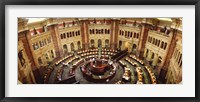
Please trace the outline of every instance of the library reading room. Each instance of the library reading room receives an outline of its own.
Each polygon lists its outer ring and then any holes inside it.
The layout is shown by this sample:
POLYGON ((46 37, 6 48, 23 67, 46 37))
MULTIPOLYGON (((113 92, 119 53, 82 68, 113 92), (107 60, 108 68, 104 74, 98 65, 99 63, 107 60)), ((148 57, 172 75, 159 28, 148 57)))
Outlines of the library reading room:
POLYGON ((17 49, 18 67, 18 84, 182 84, 182 18, 103 18, 97 18, 93 17, 83 18, 22 18, 18 18, 18 45, 17 49))

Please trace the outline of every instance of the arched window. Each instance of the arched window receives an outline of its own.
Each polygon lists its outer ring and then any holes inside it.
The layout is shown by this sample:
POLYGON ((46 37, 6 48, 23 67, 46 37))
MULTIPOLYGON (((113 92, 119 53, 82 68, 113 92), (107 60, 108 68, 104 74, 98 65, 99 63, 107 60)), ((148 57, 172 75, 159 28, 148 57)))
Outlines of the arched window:
POLYGON ((78 31, 78 35, 80 35, 80 31, 78 31))
POLYGON ((67 38, 69 38, 69 33, 67 33, 67 38))
POLYGON ((95 30, 93 28, 92 33, 95 34, 95 30))
POLYGON ((162 40, 161 47, 162 49, 164 45, 164 42, 162 40))
POLYGON ((40 47, 42 47, 42 43, 43 42, 39 41, 40 47))
POLYGON ((156 43, 155 42, 155 38, 153 38, 153 43, 152 44, 156 43))
POLYGON ((157 46, 159 47, 160 43, 160 40, 158 40, 158 42, 157 46))
POLYGON ((158 40, 156 38, 155 45, 157 45, 158 40))
POLYGON ((65 43, 63 46, 63 49, 65 53, 68 52, 67 45, 65 43))
POLYGON ((167 46, 167 43, 165 41, 164 48, 165 50, 167 46))
POLYGON ((135 52, 136 50, 137 45, 135 44, 133 44, 132 48, 132 52, 135 52))
POLYGON ((70 31, 69 35, 70 33, 70 37, 72 37, 72 33, 70 31))
POLYGON ((94 43, 95 43, 93 39, 90 40, 91 44, 91 47, 94 48, 94 43))
POLYGON ((131 31, 130 36, 132 39, 132 35, 133 35, 131 31))
POLYGON ((92 30, 90 28, 90 34, 92 34, 92 30))
POLYGON ((124 35, 124 31, 122 31, 122 37, 124 35))
POLYGON ((63 38, 66 38, 65 32, 63 35, 63 38))
POLYGON ((150 37, 150 44, 152 41, 152 37, 150 37))
POLYGON ((107 38, 105 41, 105 48, 108 48, 109 46, 109 40, 107 38))
POLYGON ((72 37, 74 37, 74 30, 72 33, 72 37))
POLYGON ((98 34, 98 30, 96 28, 96 34, 98 34))
POLYGON ((108 34, 110 34, 110 30, 108 28, 108 34))
POLYGON ((137 33, 137 38, 139 38, 139 33, 137 33))
POLYGON ((76 30, 75 35, 76 37, 78 35, 76 30))
POLYGON ((72 43, 70 44, 71 50, 72 51, 76 50, 74 48, 74 43, 72 43))
POLYGON ((102 28, 101 30, 101 34, 103 34, 104 33, 102 28))
POLYGON ((125 37, 127 37, 127 31, 125 31, 125 37))
POLYGON ((51 54, 52 58, 54 58, 54 54, 53 50, 51 50, 51 54))
POLYGON ((98 47, 102 47, 102 40, 100 38, 98 41, 98 47))
POLYGON ((63 35, 61 33, 60 38, 63 39, 63 35))
POLYGON ((128 34, 127 37, 130 37, 130 32, 128 30, 128 34))
POLYGON ((79 41, 77 42, 78 48, 79 51, 81 48, 81 42, 79 41))
POLYGON ((105 34, 107 34, 107 29, 105 29, 105 34))
POLYGON ((154 59, 154 53, 152 53, 151 59, 154 59))
POLYGON ((134 31, 134 38, 136 38, 136 33, 134 31))

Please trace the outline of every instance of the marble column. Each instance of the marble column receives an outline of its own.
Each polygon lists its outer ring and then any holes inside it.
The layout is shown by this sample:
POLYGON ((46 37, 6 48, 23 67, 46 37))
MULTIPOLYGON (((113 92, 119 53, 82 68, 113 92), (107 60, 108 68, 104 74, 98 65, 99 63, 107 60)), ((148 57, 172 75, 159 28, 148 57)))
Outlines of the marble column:
POLYGON ((110 40, 110 45, 111 49, 116 49, 117 47, 118 39, 119 25, 119 20, 115 19, 117 20, 112 20, 111 23, 111 27, 110 40))
POLYGON ((137 51, 139 54, 140 59, 143 55, 144 53, 145 46, 147 39, 149 28, 147 23, 146 25, 146 19, 144 19, 142 23, 142 27, 140 31, 139 41, 138 45, 137 49, 138 47, 137 51))
POLYGON ((62 48, 60 37, 58 31, 58 25, 56 24, 52 24, 54 25, 49 25, 48 28, 51 36, 55 51, 56 57, 62 57, 64 54, 62 48))
POLYGON ((89 37, 88 30, 89 28, 88 27, 89 21, 85 20, 82 20, 81 22, 80 29, 81 27, 81 31, 82 43, 83 49, 88 49, 89 47, 89 37))

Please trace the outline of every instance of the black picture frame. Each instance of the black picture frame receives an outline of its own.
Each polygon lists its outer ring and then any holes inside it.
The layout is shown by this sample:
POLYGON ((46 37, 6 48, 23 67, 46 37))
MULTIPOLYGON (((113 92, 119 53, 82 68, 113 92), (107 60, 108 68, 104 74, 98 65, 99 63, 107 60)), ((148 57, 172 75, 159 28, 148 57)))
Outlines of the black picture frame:
POLYGON ((25 101, 23 102, 30 101, 35 101, 40 102, 51 101, 59 102, 57 101, 74 102, 79 102, 77 101, 86 102, 91 102, 95 101, 102 102, 109 102, 113 101, 120 102, 132 102, 134 101, 139 102, 148 101, 153 102, 158 101, 156 102, 164 101, 169 102, 167 101, 174 102, 194 102, 192 101, 198 102, 199 100, 199 79, 200 75, 199 68, 200 67, 198 63, 199 59, 199 53, 200 35, 199 37, 200 30, 199 26, 200 22, 200 0, 114 0, 116 1, 108 0, 28 0, 30 1, 24 0, 4 0, 0 1, 0 10, 1 8, 0 15, 0 32, 1 30, 0 39, 0 66, 1 64, 0 73, 0 100, 3 102, 18 102, 25 101), (6 45, 5 40, 6 42, 5 35, 5 6, 7 5, 195 5, 195 57, 195 97, 150 97, 141 97, 143 98, 135 97, 130 98, 126 97, 115 98, 111 97, 107 98, 103 97, 89 98, 90 97, 84 98, 77 97, 75 98, 68 98, 64 97, 60 98, 54 97, 34 97, 36 98, 30 97, 5 97, 5 67, 6 69, 5 62, 6 57, 5 54, 5 47, 6 45))

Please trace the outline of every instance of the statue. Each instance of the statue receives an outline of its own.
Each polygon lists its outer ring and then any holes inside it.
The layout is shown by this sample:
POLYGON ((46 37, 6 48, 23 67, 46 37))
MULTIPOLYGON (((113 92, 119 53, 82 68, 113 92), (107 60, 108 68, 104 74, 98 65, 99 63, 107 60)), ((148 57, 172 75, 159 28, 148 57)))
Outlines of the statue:
POLYGON ((25 62, 25 60, 23 56, 23 50, 20 50, 20 52, 18 54, 19 59, 22 66, 24 66, 25 62))

